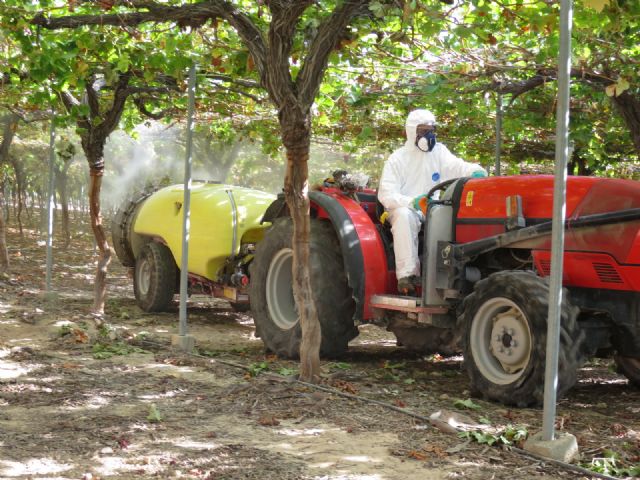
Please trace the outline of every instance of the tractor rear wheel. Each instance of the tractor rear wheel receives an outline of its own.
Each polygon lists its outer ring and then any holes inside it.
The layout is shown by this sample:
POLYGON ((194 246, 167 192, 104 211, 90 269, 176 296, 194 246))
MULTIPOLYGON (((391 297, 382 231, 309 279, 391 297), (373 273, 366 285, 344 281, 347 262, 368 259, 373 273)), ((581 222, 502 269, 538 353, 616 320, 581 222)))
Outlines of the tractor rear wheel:
POLYGON ((627 357, 617 355, 614 357, 618 372, 624 375, 628 379, 630 384, 640 387, 640 358, 627 357))
MULTIPOLYGON (((461 319, 464 330, 463 348, 465 365, 469 375, 472 389, 487 399, 498 401, 504 404, 521 406, 540 405, 543 399, 547 334, 548 299, 549 289, 547 282, 529 271, 506 271, 493 274, 477 283, 474 292, 465 299, 461 319)), ((565 290, 561 313, 561 327, 558 370, 558 396, 561 396, 576 383, 577 370, 582 361, 582 345, 584 341, 584 333, 579 327, 576 320, 578 309, 570 304, 565 290)))
MULTIPOLYGON (((292 269, 293 256, 292 247, 293 224, 291 218, 280 218, 275 220, 263 240, 258 243, 251 267, 250 296, 251 308, 256 328, 256 336, 261 337, 267 349, 284 358, 295 358, 299 356, 301 329, 293 295, 292 284, 293 280, 292 269)), ((346 278, 341 250, 334 228, 329 222, 311 219, 310 257, 311 286, 321 328, 322 338, 320 352, 322 356, 335 357, 345 352, 349 341, 359 333, 353 321, 355 303, 346 278)))
POLYGON ((165 311, 175 295, 176 279, 178 270, 171 251, 164 245, 154 242, 150 242, 144 246, 136 260, 134 278, 134 292, 138 304, 145 312, 158 312, 165 311))

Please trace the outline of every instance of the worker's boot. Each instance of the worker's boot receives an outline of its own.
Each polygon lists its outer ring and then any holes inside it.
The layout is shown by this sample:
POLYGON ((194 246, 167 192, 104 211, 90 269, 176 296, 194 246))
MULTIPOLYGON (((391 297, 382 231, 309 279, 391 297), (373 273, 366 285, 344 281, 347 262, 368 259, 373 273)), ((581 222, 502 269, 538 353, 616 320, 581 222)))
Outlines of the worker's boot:
POLYGON ((398 280, 398 284, 397 289, 400 294, 405 295, 412 296, 416 294, 416 288, 420 283, 419 277, 415 275, 412 275, 408 277, 404 277, 398 280))

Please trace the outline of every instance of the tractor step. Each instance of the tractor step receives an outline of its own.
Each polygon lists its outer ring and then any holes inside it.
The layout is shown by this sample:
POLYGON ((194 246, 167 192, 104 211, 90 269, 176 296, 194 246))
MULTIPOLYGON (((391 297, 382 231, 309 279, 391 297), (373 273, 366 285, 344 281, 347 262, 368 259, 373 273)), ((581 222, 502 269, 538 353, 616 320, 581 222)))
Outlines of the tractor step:
POLYGON ((421 299, 417 297, 408 296, 392 295, 373 295, 371 299, 372 306, 380 307, 385 306, 393 306, 415 308, 419 307, 421 303, 421 299))
POLYGON ((450 309, 446 306, 439 305, 421 306, 421 299, 417 297, 394 295, 373 295, 371 298, 371 307, 386 310, 394 310, 413 313, 434 314, 443 314, 445 313, 450 309))

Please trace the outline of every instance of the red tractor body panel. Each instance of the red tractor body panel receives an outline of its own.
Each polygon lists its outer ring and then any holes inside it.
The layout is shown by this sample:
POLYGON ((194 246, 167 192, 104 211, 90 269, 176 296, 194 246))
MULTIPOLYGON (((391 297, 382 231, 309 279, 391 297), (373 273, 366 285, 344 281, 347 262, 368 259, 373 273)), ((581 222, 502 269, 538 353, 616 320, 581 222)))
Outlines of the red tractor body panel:
MULTIPOLYGON (((563 267, 563 285, 567 286, 627 291, 640 291, 640 267, 631 265, 620 265, 609 254, 565 251, 563 267)), ((536 251, 533 255, 537 271, 543 276, 550 276, 551 251, 536 251)))
MULTIPOLYGON (((619 290, 640 291, 640 221, 618 223, 575 229, 571 228, 571 221, 587 215, 616 212, 640 207, 640 185, 635 181, 590 177, 569 177, 567 181, 566 212, 568 226, 565 236, 564 276, 562 281, 565 286, 619 290)), ((506 232, 505 220, 507 216, 505 197, 520 195, 522 202, 522 213, 527 226, 551 220, 553 204, 553 176, 515 176, 466 181, 459 197, 459 209, 455 222, 455 243, 465 243, 506 232)), ((542 276, 549 275, 551 240, 548 235, 520 243, 517 247, 532 248, 535 266, 542 276)))
MULTIPOLYGON (((482 179, 471 179, 466 182, 460 200, 460 206, 457 219, 494 219, 503 221, 506 216, 506 205, 504 200, 507 196, 518 195, 522 197, 523 214, 526 218, 541 219, 548 219, 552 217, 553 201, 553 176, 525 176, 493 177, 482 179)), ((567 191, 567 214, 569 218, 576 208, 583 200, 586 194, 600 179, 593 177, 573 177, 568 180, 567 191)), ((456 241, 462 243, 480 238, 463 238, 457 236, 456 241)))

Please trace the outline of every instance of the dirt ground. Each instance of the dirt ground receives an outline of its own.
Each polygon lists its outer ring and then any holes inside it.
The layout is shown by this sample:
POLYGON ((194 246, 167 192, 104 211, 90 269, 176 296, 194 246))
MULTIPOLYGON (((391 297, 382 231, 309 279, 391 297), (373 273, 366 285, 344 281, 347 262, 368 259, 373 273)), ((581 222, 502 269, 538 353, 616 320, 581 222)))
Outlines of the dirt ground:
MULTIPOLYGON (((84 226, 66 252, 54 244, 53 292, 45 293, 45 243, 33 230, 25 230, 23 238, 11 227, 7 236, 12 266, 8 275, 0 276, 0 479, 94 479, 117 478, 397 480, 430 479, 596 478, 596 474, 587 474, 524 455, 516 448, 482 443, 506 431, 537 432, 541 427, 542 410, 516 409, 469 398, 467 377, 461 368, 461 358, 422 357, 404 352, 387 331, 366 325, 343 359, 323 362, 322 391, 293 381, 298 364, 266 356, 249 314, 234 314, 224 302, 193 296, 189 309, 189 333, 196 338, 197 355, 186 355, 170 349, 170 336, 177 332, 177 309, 167 314, 145 314, 135 306, 130 278, 115 258, 110 267, 108 302, 103 326, 99 329, 90 314, 95 263, 90 234, 84 226), (434 428, 425 418, 442 409, 466 415, 478 426, 472 440, 434 428)), ((612 370, 610 361, 600 360, 582 368, 579 383, 558 406, 558 429, 574 434, 579 442, 582 466, 598 465, 609 474, 624 476, 640 461, 640 392, 612 370)))

